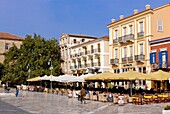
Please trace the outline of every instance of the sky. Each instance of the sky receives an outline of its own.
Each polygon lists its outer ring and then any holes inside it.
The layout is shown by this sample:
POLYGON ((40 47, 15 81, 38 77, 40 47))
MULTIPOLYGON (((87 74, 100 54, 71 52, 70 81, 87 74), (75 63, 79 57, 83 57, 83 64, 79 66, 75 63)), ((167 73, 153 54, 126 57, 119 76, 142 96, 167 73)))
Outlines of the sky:
POLYGON ((150 3, 151 8, 155 8, 160 6, 166 4, 170 3, 170 0, 0 0, 0 32, 6 32, 20 36, 24 37, 24 39, 27 34, 32 36, 34 33, 38 34, 47 39, 55 38, 59 39, 59 38, 63 33, 74 34, 81 34, 93 36, 100 37, 107 35, 109 35, 108 31, 107 24, 111 23, 112 18, 118 20, 120 15, 124 15, 126 17, 133 14, 133 9, 138 9, 139 12, 145 10, 145 5, 150 3))

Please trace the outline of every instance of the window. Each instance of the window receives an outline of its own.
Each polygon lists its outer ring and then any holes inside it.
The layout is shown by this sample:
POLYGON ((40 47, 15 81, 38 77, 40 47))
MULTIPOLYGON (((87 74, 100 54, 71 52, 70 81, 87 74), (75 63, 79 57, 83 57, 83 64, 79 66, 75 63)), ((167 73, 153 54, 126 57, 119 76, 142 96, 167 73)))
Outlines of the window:
POLYGON ((127 57, 127 47, 122 48, 124 49, 123 54, 124 52, 124 57, 127 57))
POLYGON ((133 34, 133 26, 131 24, 129 27, 129 33, 132 34, 133 34))
POLYGON ((130 57, 133 56, 133 46, 130 46, 130 57))
POLYGON ((139 23, 139 32, 143 32, 144 30, 143 25, 143 21, 142 21, 140 22, 139 23))
POLYGON ((5 50, 8 50, 9 48, 9 44, 7 43, 5 43, 5 50))
POLYGON ((156 52, 152 52, 151 54, 150 52, 150 64, 152 64, 156 63, 156 52))
POLYGON ((143 55, 143 43, 141 43, 140 46, 140 55, 143 55))
POLYGON ((162 20, 158 20, 158 32, 164 31, 163 30, 163 25, 162 20))
POLYGON ((118 39, 118 30, 115 30, 115 39, 118 39))
POLYGON ((126 27, 123 27, 123 36, 127 35, 126 34, 126 27))
POLYGON ((74 39, 73 42, 76 43, 76 39, 74 39))
POLYGON ((118 49, 115 49, 115 58, 118 58, 118 49))
POLYGON ((162 52, 162 62, 166 62, 166 53, 164 52, 162 52))
POLYGON ((84 40, 86 39, 82 39, 82 42, 86 41, 84 40))

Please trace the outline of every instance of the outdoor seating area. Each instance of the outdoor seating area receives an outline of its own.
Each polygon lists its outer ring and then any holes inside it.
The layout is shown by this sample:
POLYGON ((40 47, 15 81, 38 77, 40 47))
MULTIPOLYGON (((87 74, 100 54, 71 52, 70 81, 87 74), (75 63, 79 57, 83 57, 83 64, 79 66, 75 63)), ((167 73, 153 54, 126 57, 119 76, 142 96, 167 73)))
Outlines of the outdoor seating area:
POLYGON ((162 86, 162 82, 168 80, 170 77, 170 73, 159 70, 159 71, 152 73, 146 75, 135 71, 129 70, 129 71, 117 74, 110 72, 105 72, 100 74, 92 75, 85 75, 78 77, 66 75, 61 76, 57 77, 53 76, 47 76, 30 79, 27 81, 33 82, 33 83, 37 81, 41 83, 38 84, 46 83, 44 84, 49 86, 45 87, 40 86, 29 86, 29 90, 34 91, 40 92, 53 93, 59 95, 68 95, 70 99, 71 98, 78 98, 80 94, 80 88, 82 84, 82 81, 86 86, 87 91, 88 89, 88 93, 86 93, 85 99, 88 100, 98 101, 103 102, 110 102, 114 104, 119 104, 120 102, 124 104, 129 103, 136 104, 134 105, 139 105, 157 103, 161 103, 170 102, 170 97, 169 93, 165 90, 154 90, 156 89, 152 88, 149 90, 140 87, 139 89, 132 87, 132 84, 135 83, 135 80, 151 80, 160 81, 161 83, 160 87, 162 86), (89 86, 91 82, 106 82, 105 84, 108 82, 120 81, 124 80, 127 81, 129 81, 129 88, 122 87, 114 85, 112 88, 103 88, 99 87, 97 88, 89 86), (52 88, 50 88, 50 82, 53 82, 52 88), (79 82, 79 86, 77 86, 78 81, 79 82))

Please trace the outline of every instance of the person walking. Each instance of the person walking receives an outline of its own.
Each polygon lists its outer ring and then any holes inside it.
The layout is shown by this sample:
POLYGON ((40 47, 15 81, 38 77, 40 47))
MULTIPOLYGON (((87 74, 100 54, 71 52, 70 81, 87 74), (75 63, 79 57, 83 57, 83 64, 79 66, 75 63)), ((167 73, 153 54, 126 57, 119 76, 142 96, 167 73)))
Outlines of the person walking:
POLYGON ((80 92, 80 99, 82 104, 84 100, 84 105, 85 103, 85 99, 86 93, 84 87, 82 85, 80 92))
POLYGON ((18 97, 19 91, 19 90, 16 86, 16 95, 15 93, 16 97, 18 97))

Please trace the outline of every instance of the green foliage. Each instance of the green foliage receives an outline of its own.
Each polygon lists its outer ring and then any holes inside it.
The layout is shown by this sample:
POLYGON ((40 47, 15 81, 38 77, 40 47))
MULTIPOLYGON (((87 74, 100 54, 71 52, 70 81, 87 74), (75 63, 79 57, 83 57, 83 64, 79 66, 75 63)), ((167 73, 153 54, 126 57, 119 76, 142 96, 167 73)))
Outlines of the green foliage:
POLYGON ((22 43, 21 47, 18 49, 15 45, 9 49, 9 51, 5 54, 4 69, 4 74, 2 78, 3 81, 21 84, 21 83, 25 84, 27 79, 30 78, 31 78, 38 76, 50 75, 50 66, 48 63, 51 57, 53 67, 52 74, 56 76, 60 75, 61 71, 60 62, 60 52, 58 44, 58 42, 56 39, 46 40, 39 35, 34 34, 33 38, 31 35, 27 35, 25 39, 22 43), (28 70, 30 67, 30 77, 29 76, 28 70))
POLYGON ((168 104, 165 108, 164 106, 164 110, 170 110, 170 106, 168 104))
POLYGON ((3 74, 4 66, 1 62, 0 65, 0 80, 2 76, 3 74))

